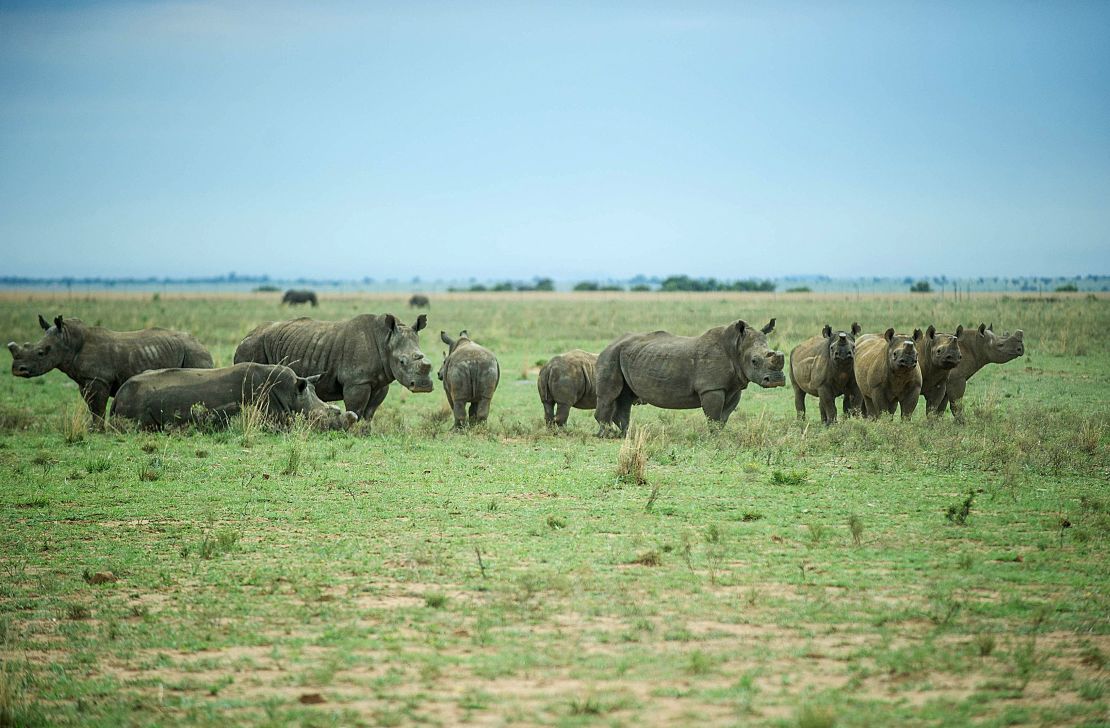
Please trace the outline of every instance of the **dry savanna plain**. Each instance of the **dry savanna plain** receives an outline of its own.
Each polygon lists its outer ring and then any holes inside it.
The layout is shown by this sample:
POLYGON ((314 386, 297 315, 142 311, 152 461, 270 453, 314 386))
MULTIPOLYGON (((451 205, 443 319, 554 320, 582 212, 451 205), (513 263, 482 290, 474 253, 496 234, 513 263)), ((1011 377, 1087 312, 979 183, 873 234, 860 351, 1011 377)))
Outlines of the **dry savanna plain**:
MULTIPOLYGON (((393 388, 368 432, 314 433, 299 425, 276 431, 242 419, 226 431, 91 432, 75 385, 57 370, 34 380, 0 377, 0 725, 661 725, 880 726, 1107 725, 1110 642, 1110 298, 1085 295, 940 297, 936 294, 860 297, 853 294, 507 294, 433 295, 422 346, 437 368, 444 354, 437 332, 464 329, 499 356, 502 376, 487 425, 454 433, 441 386, 428 395, 393 388), (791 390, 748 388, 723 432, 712 432, 699 412, 634 407, 629 439, 597 439, 592 412, 575 410, 564 433, 545 429, 535 383, 540 363, 575 346, 597 351, 622 332, 662 329, 689 335, 741 318, 761 326, 772 316, 779 320, 770 342, 784 352, 822 328, 860 322, 866 332, 993 323, 996 331, 1024 329, 1026 355, 982 370, 968 383, 966 424, 926 419, 922 403, 911 422, 848 419, 824 428, 812 398, 807 422, 796 421, 791 390)), ((319 309, 283 309, 278 294, 198 295, 6 293, 0 295, 0 336, 20 342, 39 339, 37 315, 75 317, 119 331, 158 325, 190 331, 226 366, 243 334, 260 322, 307 314, 325 320, 386 311, 414 320, 405 297, 322 293, 319 309)))

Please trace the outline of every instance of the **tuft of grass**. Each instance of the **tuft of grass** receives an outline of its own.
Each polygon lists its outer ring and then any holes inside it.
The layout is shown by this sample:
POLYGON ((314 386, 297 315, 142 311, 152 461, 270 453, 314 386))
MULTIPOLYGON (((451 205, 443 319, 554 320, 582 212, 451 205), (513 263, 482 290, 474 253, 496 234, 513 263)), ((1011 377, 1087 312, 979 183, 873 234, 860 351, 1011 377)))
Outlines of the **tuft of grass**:
POLYGON ((773 470, 770 480, 773 484, 780 485, 801 485, 808 481, 809 475, 807 471, 803 470, 791 470, 787 471, 777 470, 773 470))
POLYGON ((819 523, 811 523, 807 525, 810 535, 811 544, 816 545, 821 543, 824 537, 825 531, 826 530, 824 525, 819 523))
POLYGON ((87 405, 82 402, 68 404, 61 410, 59 427, 64 440, 67 444, 75 444, 83 441, 89 432, 90 424, 90 417, 87 405))
POLYGON ((155 457, 144 463, 140 463, 138 467, 138 480, 145 482, 151 482, 158 481, 163 476, 163 462, 161 458, 155 457))
POLYGON ((5 404, 0 406, 0 432, 12 432, 24 430, 30 428, 34 422, 34 415, 31 409, 13 407, 5 404))
POLYGON ((437 609, 441 609, 446 605, 448 598, 445 594, 438 592, 433 592, 424 595, 425 605, 430 608, 437 609))
POLYGON ((299 438, 295 437, 290 437, 284 465, 281 471, 281 475, 294 476, 298 474, 301 464, 303 444, 299 438))
POLYGON ((638 565, 653 567, 661 566, 663 562, 662 557, 658 550, 652 549, 639 555, 627 563, 638 565))
POLYGON ((692 675, 705 675, 711 672, 714 666, 714 661, 710 656, 700 650, 695 650, 689 654, 686 671, 692 675))
POLYGON ((861 546, 862 535, 864 531, 864 525, 860 515, 853 513, 848 516, 847 524, 851 534, 854 546, 861 546))
POLYGON ((566 519, 560 516, 553 515, 549 515, 546 520, 547 526, 553 530, 558 530, 566 528, 567 524, 566 519))
POLYGON ((986 657, 991 655, 996 645, 995 637, 991 634, 987 633, 980 633, 975 636, 974 642, 977 652, 980 657, 986 657))
POLYGON ((647 434, 643 428, 634 428, 623 441, 618 454, 617 475, 619 480, 640 485, 647 483, 645 475, 648 456, 647 449, 647 434))
POLYGON ((831 708, 826 706, 820 706, 806 705, 801 708, 797 715, 796 724, 798 728, 834 728, 837 723, 837 719, 835 711, 831 708))
POLYGON ((74 603, 66 604, 65 612, 66 618, 70 620, 85 620, 91 618, 91 610, 85 605, 74 603))
POLYGON ((975 499, 975 495, 974 491, 969 491, 968 495, 961 503, 949 505, 945 515, 947 520, 958 525, 965 525, 975 499))
POLYGON ((111 458, 104 456, 98 456, 85 461, 84 466, 85 471, 89 474, 95 474, 105 472, 111 468, 111 458))

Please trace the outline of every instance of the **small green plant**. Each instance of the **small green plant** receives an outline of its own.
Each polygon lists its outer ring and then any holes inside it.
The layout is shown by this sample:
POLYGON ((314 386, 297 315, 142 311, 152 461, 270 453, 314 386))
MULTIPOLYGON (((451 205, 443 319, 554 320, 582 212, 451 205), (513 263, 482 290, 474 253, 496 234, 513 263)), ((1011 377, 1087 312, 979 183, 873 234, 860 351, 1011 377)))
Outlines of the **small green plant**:
POLYGON ((628 563, 632 564, 653 567, 661 566, 663 562, 661 554, 656 550, 652 549, 641 554, 628 563))
POLYGON ((961 552, 957 560, 957 565, 961 570, 968 571, 974 566, 974 559, 971 552, 965 551, 966 552, 961 552))
POLYGON ((809 531, 811 543, 814 545, 820 544, 823 539, 825 532, 825 525, 818 523, 811 523, 806 525, 809 531))
POLYGON ((712 671, 714 663, 711 657, 700 650, 695 650, 689 654, 687 668, 687 672, 693 675, 705 675, 712 671))
POLYGON ((660 484, 656 483, 652 488, 645 506, 644 512, 651 513, 658 498, 661 490, 660 484))
POLYGON ((808 472, 804 470, 791 470, 787 471, 773 470, 770 481, 774 484, 779 485, 800 485, 806 483, 809 477, 808 472))
POLYGON ((85 461, 84 466, 85 471, 89 474, 95 474, 105 472, 111 468, 111 459, 108 457, 102 456, 98 456, 85 461))
POLYGON ((91 610, 85 605, 75 603, 67 604, 65 610, 66 618, 70 620, 85 620, 91 618, 91 610))
POLYGON ((1081 683, 1077 692, 1080 698, 1087 701, 1094 701, 1101 700, 1105 693, 1105 682, 1101 680, 1092 680, 1081 683))
POLYGON ((152 482, 157 481, 162 477, 163 471, 163 464, 161 458, 156 457, 150 459, 145 463, 140 463, 138 467, 138 477, 140 481, 147 482, 152 482))
POLYGON ((975 498, 975 491, 969 491, 968 495, 961 503, 949 505, 946 511, 946 519, 951 522, 961 526, 966 525, 967 519, 970 514, 975 498))
POLYGON ((297 437, 291 437, 286 455, 285 463, 281 473, 288 476, 296 476, 300 470, 302 444, 297 437))
POLYGON ((553 515, 549 515, 546 520, 547 526, 553 530, 558 530, 566 528, 567 523, 564 517, 553 515))
POLYGON ((799 711, 797 717, 797 728, 834 728, 837 723, 836 714, 831 707, 823 706, 805 705, 799 711))
POLYGON ((424 596, 425 603, 427 607, 435 609, 442 609, 446 604, 448 599, 445 594, 438 592, 432 592, 424 596))
POLYGON ((987 633, 980 633, 975 636, 974 642, 977 652, 980 657, 987 657, 991 655, 996 645, 995 637, 991 634, 987 633))
POLYGON ((853 513, 848 516, 847 524, 851 534, 854 545, 859 546, 861 545, 862 535, 864 531, 864 525, 860 515, 853 513))

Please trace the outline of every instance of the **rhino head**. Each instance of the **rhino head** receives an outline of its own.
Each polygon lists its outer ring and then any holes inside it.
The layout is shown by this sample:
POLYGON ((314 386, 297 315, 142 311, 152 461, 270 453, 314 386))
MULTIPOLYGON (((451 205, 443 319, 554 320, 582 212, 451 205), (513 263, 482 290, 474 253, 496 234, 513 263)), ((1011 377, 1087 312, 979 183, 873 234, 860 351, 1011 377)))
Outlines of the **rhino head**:
POLYGON ((357 414, 326 403, 319 398, 315 390, 315 384, 320 378, 320 374, 309 377, 296 377, 295 384, 294 401, 291 410, 304 414, 310 424, 314 429, 327 431, 334 430, 346 430, 353 426, 358 419, 357 414))
POLYGON ((888 367, 895 372, 903 372, 918 367, 918 356, 916 346, 916 342, 922 339, 924 333, 919 329, 914 329, 913 336, 909 337, 896 334, 893 328, 888 328, 884 334, 888 347, 888 367))
POLYGON ((938 333, 932 324, 926 330, 924 339, 919 342, 923 344, 924 352, 919 352, 919 356, 923 355, 929 357, 931 363, 934 367, 945 370, 953 369, 958 365, 962 357, 958 340, 963 331, 962 325, 958 326, 955 335, 938 333))
POLYGON ((395 379, 412 392, 420 393, 433 391, 433 387, 430 374, 432 367, 432 363, 419 348, 418 332, 426 326, 427 318, 426 314, 420 314, 412 327, 408 326, 398 321, 393 315, 389 314, 384 317, 388 328, 388 340, 387 344, 390 369, 395 379))
POLYGON ((730 353, 736 373, 742 381, 754 382, 764 388, 771 388, 785 385, 785 375, 783 371, 785 356, 783 352, 771 349, 767 343, 767 336, 774 328, 776 319, 772 318, 762 329, 758 329, 741 320, 737 321, 730 327, 736 337, 733 349, 730 353))
POLYGON ((1000 336, 993 332, 993 324, 987 326, 981 323, 976 332, 974 346, 985 353, 987 361, 1001 364, 1022 356, 1024 352, 1023 331, 1019 329, 1012 334, 1007 332, 1000 336))
POLYGON ((61 365, 76 353, 74 337, 69 327, 60 315, 55 317, 53 327, 39 314, 39 325, 45 332, 41 340, 35 344, 25 343, 22 347, 14 342, 8 342, 8 348, 13 357, 12 372, 14 376, 27 378, 40 376, 61 365))
POLYGON ((861 326, 854 321, 849 332, 841 331, 835 333, 827 323, 822 332, 827 344, 830 360, 839 364, 850 365, 854 360, 854 350, 855 337, 861 332, 861 326))

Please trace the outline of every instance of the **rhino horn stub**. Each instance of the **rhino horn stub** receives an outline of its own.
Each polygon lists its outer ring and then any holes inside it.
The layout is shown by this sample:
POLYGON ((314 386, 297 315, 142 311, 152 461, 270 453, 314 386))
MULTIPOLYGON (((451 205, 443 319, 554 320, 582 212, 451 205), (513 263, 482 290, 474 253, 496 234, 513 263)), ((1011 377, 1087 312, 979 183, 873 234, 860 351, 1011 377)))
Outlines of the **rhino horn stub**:
POLYGON ((17 356, 20 351, 20 347, 16 342, 12 341, 7 343, 7 347, 13 356, 13 357, 17 356))
POLYGON ((38 319, 40 327, 44 330, 48 330, 50 327, 50 325, 40 313, 38 319))
POLYGON ((1019 340, 1023 340, 1023 330, 1019 329, 1014 332, 1013 337, 1014 338, 1019 340))

